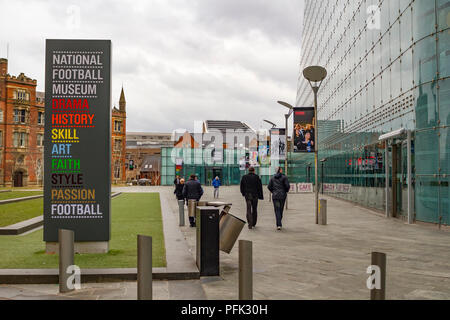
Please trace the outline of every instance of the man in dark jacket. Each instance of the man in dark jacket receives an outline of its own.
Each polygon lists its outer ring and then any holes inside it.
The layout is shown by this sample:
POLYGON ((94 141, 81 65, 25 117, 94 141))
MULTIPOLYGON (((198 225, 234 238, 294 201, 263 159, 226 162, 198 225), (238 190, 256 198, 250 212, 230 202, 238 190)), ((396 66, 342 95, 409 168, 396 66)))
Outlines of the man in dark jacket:
MULTIPOLYGON (((183 197, 189 201, 190 200, 194 200, 198 202, 203 194, 203 190, 201 186, 201 183, 197 180, 196 179, 196 175, 192 174, 189 179, 184 185, 182 193, 183 197)), ((189 217, 189 219, 191 227, 195 227, 195 217, 189 217)))
POLYGON ((263 200, 263 196, 262 185, 261 181, 258 175, 256 175, 254 167, 250 167, 248 174, 243 176, 241 180, 240 187, 241 194, 245 197, 247 208, 247 214, 248 228, 251 229, 256 226, 257 218, 257 211, 258 199, 263 200))
POLYGON ((290 185, 287 177, 282 174, 282 168, 278 166, 277 173, 270 179, 268 187, 269 190, 272 194, 272 200, 274 207, 277 229, 281 231, 283 212, 286 198, 288 193, 290 189, 290 185))

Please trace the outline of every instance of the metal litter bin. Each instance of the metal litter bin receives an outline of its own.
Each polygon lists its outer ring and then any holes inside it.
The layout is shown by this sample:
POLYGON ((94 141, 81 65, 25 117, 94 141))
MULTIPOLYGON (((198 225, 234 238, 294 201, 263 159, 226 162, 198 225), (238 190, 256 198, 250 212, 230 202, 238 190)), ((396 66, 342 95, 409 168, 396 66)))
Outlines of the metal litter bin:
POLYGON ((246 223, 245 221, 240 219, 229 213, 222 211, 219 223, 219 240, 220 250, 221 250, 227 253, 230 253, 233 247, 239 236, 239 235, 246 223))
POLYGON ((196 213, 197 201, 195 200, 189 199, 188 202, 188 216, 191 217, 195 217, 196 213))

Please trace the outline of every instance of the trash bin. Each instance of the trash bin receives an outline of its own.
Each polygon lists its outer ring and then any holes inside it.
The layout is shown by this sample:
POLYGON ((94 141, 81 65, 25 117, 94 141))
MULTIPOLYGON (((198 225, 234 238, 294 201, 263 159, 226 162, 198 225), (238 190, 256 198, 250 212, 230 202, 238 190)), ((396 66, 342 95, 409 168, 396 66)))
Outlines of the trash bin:
POLYGON ((239 235, 246 223, 244 220, 240 219, 233 215, 229 213, 222 211, 221 216, 219 223, 219 240, 220 250, 221 250, 227 253, 230 253, 237 239, 238 239, 239 235))
POLYGON ((196 221, 197 225, 196 234, 196 263, 200 272, 200 276, 219 276, 220 272, 219 253, 219 209, 214 207, 201 206, 197 206, 196 211, 196 221))
POLYGON ((196 211, 197 201, 195 200, 189 199, 188 202, 188 216, 191 217, 195 217, 196 213, 196 211))

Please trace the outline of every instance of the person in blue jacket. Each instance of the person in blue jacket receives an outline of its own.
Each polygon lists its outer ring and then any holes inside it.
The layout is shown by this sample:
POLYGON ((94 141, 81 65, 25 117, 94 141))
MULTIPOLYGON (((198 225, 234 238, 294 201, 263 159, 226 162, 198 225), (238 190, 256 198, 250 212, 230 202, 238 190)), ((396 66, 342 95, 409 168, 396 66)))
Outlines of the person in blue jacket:
POLYGON ((213 179, 212 184, 214 188, 214 198, 219 198, 219 188, 221 185, 221 184, 220 180, 218 176, 216 176, 214 180, 213 179))

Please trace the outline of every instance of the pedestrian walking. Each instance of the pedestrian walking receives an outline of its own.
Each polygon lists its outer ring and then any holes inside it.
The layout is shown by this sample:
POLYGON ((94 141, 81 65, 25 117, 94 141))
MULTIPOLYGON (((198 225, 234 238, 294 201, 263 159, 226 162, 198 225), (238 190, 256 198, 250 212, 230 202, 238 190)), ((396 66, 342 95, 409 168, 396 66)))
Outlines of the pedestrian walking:
POLYGON ((220 180, 218 176, 216 176, 214 180, 213 179, 212 184, 214 188, 214 195, 213 193, 214 198, 219 198, 219 188, 221 185, 221 184, 220 180))
POLYGON ((185 182, 186 181, 182 178, 181 178, 179 183, 177 184, 176 185, 174 193, 176 196, 177 200, 185 200, 184 196, 183 195, 183 190, 185 182))
POLYGON ((247 208, 247 216, 248 228, 251 229, 256 226, 257 220, 257 213, 258 199, 263 200, 263 196, 262 185, 260 177, 257 174, 256 176, 254 167, 249 167, 249 173, 243 176, 241 180, 240 186, 240 190, 243 197, 245 197, 247 208))
POLYGON ((278 230, 281 230, 282 226, 283 211, 287 195, 290 189, 290 185, 288 179, 282 172, 282 168, 278 166, 277 172, 270 180, 268 186, 269 191, 272 193, 272 200, 274 208, 276 220, 276 225, 278 230))
MULTIPOLYGON (((203 194, 203 189, 200 182, 196 179, 196 175, 192 174, 187 182, 184 183, 184 185, 182 193, 183 197, 188 201, 190 200, 194 200, 198 202, 203 194)), ((196 226, 195 217, 189 217, 190 224, 191 228, 196 226)))
POLYGON ((177 175, 175 179, 174 178, 174 182, 173 182, 175 186, 179 184, 181 179, 179 179, 181 178, 177 175))

